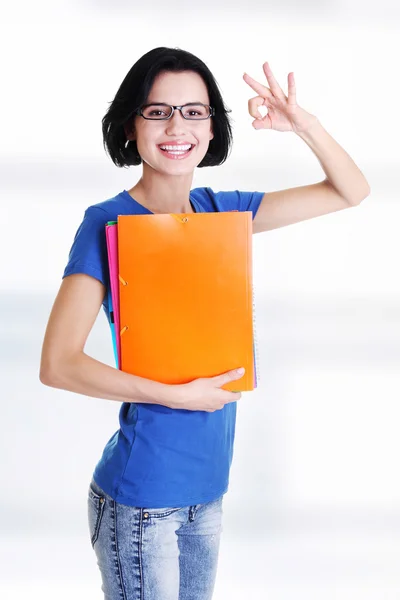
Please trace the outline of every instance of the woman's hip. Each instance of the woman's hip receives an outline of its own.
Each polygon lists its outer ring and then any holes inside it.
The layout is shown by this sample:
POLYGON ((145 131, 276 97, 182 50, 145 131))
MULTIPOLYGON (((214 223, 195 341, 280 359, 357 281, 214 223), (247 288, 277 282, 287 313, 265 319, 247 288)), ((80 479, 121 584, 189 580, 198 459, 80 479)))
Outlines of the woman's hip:
POLYGON ((148 508, 126 506, 115 501, 92 480, 88 492, 88 519, 91 544, 95 552, 102 579, 102 584, 105 600, 115 600, 120 597, 126 600, 184 600, 189 597, 195 599, 194 593, 198 590, 200 600, 211 599, 215 581, 222 524, 222 496, 208 503, 182 507, 148 508))

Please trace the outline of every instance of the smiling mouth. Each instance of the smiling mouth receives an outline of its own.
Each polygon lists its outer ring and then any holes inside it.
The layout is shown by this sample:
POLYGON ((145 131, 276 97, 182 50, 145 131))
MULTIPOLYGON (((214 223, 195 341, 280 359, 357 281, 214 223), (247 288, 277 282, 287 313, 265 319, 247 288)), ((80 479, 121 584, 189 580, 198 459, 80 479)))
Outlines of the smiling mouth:
POLYGON ((161 148, 160 146, 157 146, 162 153, 167 157, 176 159, 183 158, 189 155, 195 146, 193 143, 188 150, 175 150, 169 149, 169 150, 161 148))

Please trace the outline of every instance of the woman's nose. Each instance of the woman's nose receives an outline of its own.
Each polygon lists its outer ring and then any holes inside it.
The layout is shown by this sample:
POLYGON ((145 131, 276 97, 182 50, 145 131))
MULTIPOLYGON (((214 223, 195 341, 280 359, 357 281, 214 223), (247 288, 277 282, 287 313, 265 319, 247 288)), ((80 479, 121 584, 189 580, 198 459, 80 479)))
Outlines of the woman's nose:
POLYGON ((167 125, 167 129, 170 130, 184 130, 185 128, 186 121, 182 115, 180 110, 179 109, 175 109, 169 120, 168 118, 167 125))

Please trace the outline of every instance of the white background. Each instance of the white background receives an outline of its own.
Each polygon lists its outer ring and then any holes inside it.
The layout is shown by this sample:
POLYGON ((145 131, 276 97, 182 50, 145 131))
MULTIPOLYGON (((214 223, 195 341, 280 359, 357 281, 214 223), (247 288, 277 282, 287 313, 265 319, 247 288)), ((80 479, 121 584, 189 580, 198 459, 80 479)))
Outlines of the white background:
MULTIPOLYGON (((263 63, 267 60, 286 93, 288 72, 294 71, 299 105, 317 116, 329 133, 344 147, 365 175, 373 191, 360 206, 254 236, 254 279, 261 378, 259 388, 239 400, 236 440, 229 492, 224 498, 224 526, 215 599, 323 600, 397 600, 400 595, 400 482, 398 474, 400 399, 400 280, 398 273, 400 207, 398 191, 400 10, 394 2, 328 1, 218 2, 103 1, 18 3, 4 7, 0 35, 2 63, 0 177, 2 225, 1 298, 2 432, 0 596, 6 600, 24 598, 102 598, 100 575, 87 530, 86 497, 90 477, 105 444, 117 428, 120 403, 87 397, 44 386, 39 380, 40 355, 44 332, 76 230, 87 207, 134 185, 142 168, 118 169, 104 153, 100 122, 126 73, 141 55, 157 46, 178 47, 198 55, 214 73, 234 122, 234 148, 227 162, 218 168, 196 169, 192 187, 270 191, 318 182, 325 176, 316 157, 296 134, 253 130, 246 102, 256 93, 241 79, 244 71, 264 83, 263 63)), ((87 354, 114 366, 109 327, 102 309, 86 346, 87 354)))

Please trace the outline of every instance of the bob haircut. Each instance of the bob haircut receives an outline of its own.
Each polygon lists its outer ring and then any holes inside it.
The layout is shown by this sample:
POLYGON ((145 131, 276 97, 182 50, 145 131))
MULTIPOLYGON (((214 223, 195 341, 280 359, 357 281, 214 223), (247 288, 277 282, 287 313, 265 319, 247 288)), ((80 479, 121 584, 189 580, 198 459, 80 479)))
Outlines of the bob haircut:
POLYGON ((197 167, 219 166, 226 161, 232 145, 232 129, 228 115, 232 111, 226 108, 214 77, 204 62, 191 53, 178 48, 158 47, 144 54, 131 68, 121 84, 102 121, 103 145, 115 165, 119 167, 135 166, 142 163, 142 159, 138 152, 136 141, 131 139, 125 148, 127 140, 125 129, 135 117, 135 113, 146 101, 155 78, 162 72, 175 72, 194 71, 201 76, 207 88, 209 97, 209 103, 215 110, 215 115, 211 117, 214 137, 210 140, 208 151, 197 167))

